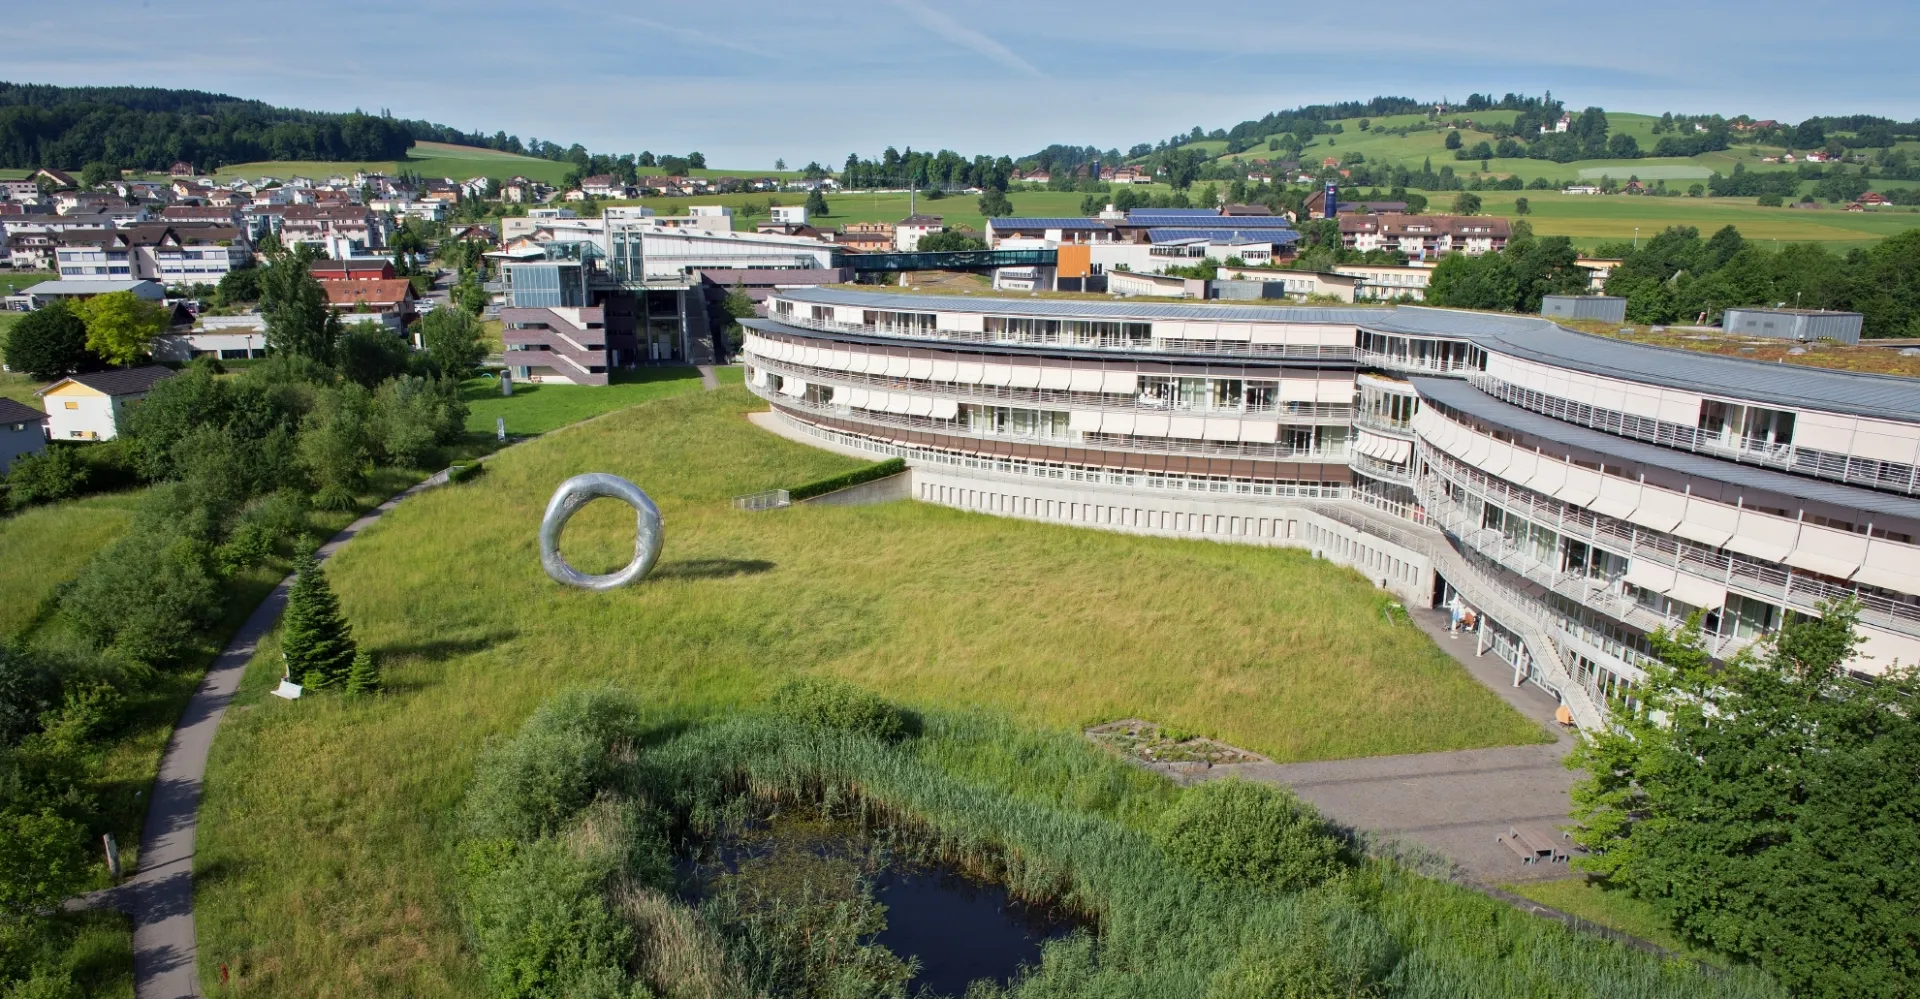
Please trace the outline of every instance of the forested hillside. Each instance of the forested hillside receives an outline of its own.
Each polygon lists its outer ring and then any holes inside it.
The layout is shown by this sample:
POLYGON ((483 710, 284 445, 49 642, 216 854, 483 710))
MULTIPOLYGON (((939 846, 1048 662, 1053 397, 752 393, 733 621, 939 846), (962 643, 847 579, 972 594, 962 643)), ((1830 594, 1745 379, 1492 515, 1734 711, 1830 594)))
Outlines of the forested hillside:
POLYGON ((113 167, 163 170, 182 160, 206 171, 223 164, 263 160, 391 160, 404 157, 417 136, 435 139, 453 131, 442 126, 356 112, 336 114, 275 107, 261 102, 196 91, 130 87, 74 88, 0 82, 0 167, 77 169, 96 161, 113 167))

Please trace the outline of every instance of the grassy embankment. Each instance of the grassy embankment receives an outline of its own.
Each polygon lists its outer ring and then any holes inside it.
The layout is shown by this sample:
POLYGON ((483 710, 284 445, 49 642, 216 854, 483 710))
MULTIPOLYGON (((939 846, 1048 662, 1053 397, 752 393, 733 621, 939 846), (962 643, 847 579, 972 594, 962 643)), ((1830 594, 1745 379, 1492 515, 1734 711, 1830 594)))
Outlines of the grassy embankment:
POLYGON ((505 180, 518 175, 556 186, 572 168, 572 164, 481 148, 432 142, 419 142, 403 160, 354 162, 344 161, 264 161, 235 164, 220 168, 212 175, 219 180, 268 177, 284 179, 298 175, 320 181, 333 174, 351 175, 360 171, 382 172, 390 176, 402 170, 412 171, 429 178, 451 177, 462 181, 479 175, 505 180))
POLYGON ((1712 951, 1691 947, 1671 927, 1650 904, 1584 876, 1554 880, 1506 885, 1505 890, 1559 910, 1631 935, 1688 958, 1721 967, 1729 966, 1727 958, 1712 951))
POLYGON ((587 418, 646 401, 699 388, 699 374, 693 367, 659 367, 614 372, 609 386, 515 383, 513 397, 502 397, 496 380, 480 378, 464 384, 461 396, 470 409, 466 426, 470 433, 491 436, 496 431, 496 419, 504 417, 508 434, 518 437, 545 433, 587 418))
MULTIPOLYGON (((125 533, 148 494, 145 489, 95 496, 34 508, 0 519, 0 637, 55 648, 80 641, 56 606, 57 588, 77 575, 89 558, 125 533)), ((128 709, 128 721, 119 739, 99 750, 100 773, 93 789, 101 797, 128 870, 136 868, 148 790, 175 720, 217 651, 291 566, 283 557, 228 579, 225 588, 226 615, 185 664, 161 675, 128 709)), ((507 414, 519 433, 536 433, 643 400, 699 386, 693 369, 655 369, 629 385, 601 391, 552 386, 546 395, 525 391, 514 399, 477 400, 479 409, 507 414)), ((124 918, 110 912, 69 917, 82 927, 66 958, 91 996, 132 996, 130 930, 124 918)), ((359 499, 361 509, 369 508, 427 473, 380 469, 359 499)), ((38 406, 32 392, 40 384, 20 375, 0 374, 0 394, 38 406)), ((358 515, 354 512, 315 512, 311 526, 315 537, 330 536, 358 515)), ((460 454, 482 453, 492 447, 485 435, 452 448, 460 454)))
MULTIPOLYGON (((331 994, 478 995, 477 973, 449 907, 443 847, 451 814, 482 745, 517 726, 552 691, 584 683, 617 683, 662 709, 698 718, 751 702, 794 673, 832 673, 921 707, 977 708, 1054 731, 1140 714, 1292 760, 1533 742, 1543 734, 1474 682, 1415 629, 1384 624, 1379 592, 1357 576, 1294 552, 1127 536, 993 518, 913 503, 861 508, 805 507, 755 516, 732 511, 730 496, 844 471, 859 463, 766 435, 741 418, 757 404, 737 388, 653 402, 500 454, 475 483, 416 497, 355 541, 328 569, 359 640, 384 660, 393 691, 375 702, 273 702, 274 641, 262 648, 215 748, 200 838, 202 970, 230 962, 263 994, 304 994, 322 980, 331 994), (608 595, 559 590, 539 571, 534 530, 552 488, 567 475, 597 470, 624 475, 646 487, 665 512, 667 550, 653 580, 608 595)), ((631 513, 598 503, 575 518, 566 551, 590 572, 624 562, 632 553, 631 513)))

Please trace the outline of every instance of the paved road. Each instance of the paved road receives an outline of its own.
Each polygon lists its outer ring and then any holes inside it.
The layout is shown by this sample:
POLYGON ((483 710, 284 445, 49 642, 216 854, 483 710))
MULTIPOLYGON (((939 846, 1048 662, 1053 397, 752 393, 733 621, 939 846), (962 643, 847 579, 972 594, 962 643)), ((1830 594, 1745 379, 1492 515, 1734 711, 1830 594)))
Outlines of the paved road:
MULTIPOLYGON (((128 882, 93 899, 94 903, 125 911, 132 917, 136 999, 186 999, 201 996, 197 974, 192 869, 199 808, 209 751, 219 724, 261 639, 273 629, 284 609, 291 577, 287 578, 255 609, 208 671, 175 728, 160 765, 141 843, 139 870, 128 882)), ((390 499, 348 526, 318 550, 323 560, 411 494, 444 483, 442 472, 390 499)))
POLYGON ((1473 675, 1527 717, 1539 722, 1556 736, 1552 744, 1289 764, 1260 763, 1219 766, 1200 772, 1177 772, 1172 768, 1160 767, 1181 782, 1234 776, 1287 785, 1337 823, 1402 840, 1444 856, 1481 883, 1496 884, 1569 876, 1566 865, 1525 864, 1494 839, 1518 823, 1550 831, 1571 822, 1569 791, 1576 777, 1562 762, 1573 741, 1553 723, 1554 698, 1534 686, 1512 687, 1512 668, 1492 654, 1475 658, 1472 636, 1450 637, 1438 612, 1415 611, 1415 621, 1473 675))

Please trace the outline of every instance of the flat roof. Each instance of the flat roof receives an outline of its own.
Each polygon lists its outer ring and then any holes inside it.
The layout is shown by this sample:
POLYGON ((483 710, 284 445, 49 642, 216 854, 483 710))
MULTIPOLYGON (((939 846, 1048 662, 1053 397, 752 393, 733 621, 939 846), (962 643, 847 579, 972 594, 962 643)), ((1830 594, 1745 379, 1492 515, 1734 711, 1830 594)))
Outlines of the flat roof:
POLYGON ((758 332, 784 335, 807 339, 946 352, 955 351, 983 354, 1081 359, 1117 363, 1143 362, 1177 364, 1184 370, 1200 367, 1209 370, 1242 371, 1257 369, 1288 368, 1352 372, 1356 365, 1352 360, 1335 358, 1199 355, 1185 353, 1136 350, 1117 351, 1061 345, 1029 344, 983 341, 926 339, 911 341, 900 338, 836 331, 823 331, 780 323, 776 320, 747 318, 739 321, 742 326, 758 332))
POLYGON ((155 282, 148 280, 91 280, 75 279, 44 281, 22 290, 21 294, 54 296, 65 295, 93 295, 150 289, 160 290, 160 286, 155 282))
POLYGON ((1920 521, 1920 500, 1786 473, 1628 439, 1548 417, 1493 398, 1468 383, 1454 379, 1415 376, 1409 379, 1421 396, 1501 427, 1611 458, 1785 496, 1920 521))
POLYGON ((1382 333, 1469 341, 1500 353, 1601 376, 1762 403, 1920 423, 1920 379, 1778 363, 1642 344, 1579 332, 1539 317, 1412 306, 1366 307, 1133 303, 1118 301, 1001 298, 864 292, 820 287, 788 293, 794 300, 882 309, 945 311, 1071 318, 1198 320, 1347 325, 1382 333))

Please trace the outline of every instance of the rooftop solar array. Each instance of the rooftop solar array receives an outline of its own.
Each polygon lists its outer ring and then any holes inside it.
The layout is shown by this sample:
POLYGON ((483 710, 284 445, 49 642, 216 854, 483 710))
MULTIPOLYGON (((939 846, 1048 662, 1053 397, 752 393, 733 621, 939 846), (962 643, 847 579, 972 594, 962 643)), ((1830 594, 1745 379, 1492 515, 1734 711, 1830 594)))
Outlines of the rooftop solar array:
POLYGON ((1112 227, 1106 222, 1098 219, 1085 217, 1009 217, 989 219, 989 225, 997 229, 1108 229, 1112 227))

